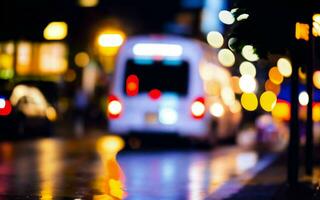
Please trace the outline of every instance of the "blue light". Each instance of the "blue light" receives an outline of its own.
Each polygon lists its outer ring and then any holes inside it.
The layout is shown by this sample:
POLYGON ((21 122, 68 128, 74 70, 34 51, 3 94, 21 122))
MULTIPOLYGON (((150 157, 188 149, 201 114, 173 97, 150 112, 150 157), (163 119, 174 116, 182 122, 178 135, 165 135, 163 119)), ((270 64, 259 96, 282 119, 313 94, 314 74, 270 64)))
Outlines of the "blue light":
POLYGON ((153 60, 152 59, 144 58, 136 58, 135 60, 134 58, 134 63, 138 65, 149 65, 153 64, 153 60))
POLYGON ((180 66, 182 62, 181 60, 175 59, 165 59, 167 60, 163 60, 163 64, 169 66, 180 66))
POLYGON ((201 27, 201 31, 206 34, 207 34, 211 31, 216 31, 223 32, 223 25, 219 20, 218 15, 220 11, 226 9, 227 5, 227 4, 226 0, 205 0, 205 5, 203 10, 202 11, 201 27))

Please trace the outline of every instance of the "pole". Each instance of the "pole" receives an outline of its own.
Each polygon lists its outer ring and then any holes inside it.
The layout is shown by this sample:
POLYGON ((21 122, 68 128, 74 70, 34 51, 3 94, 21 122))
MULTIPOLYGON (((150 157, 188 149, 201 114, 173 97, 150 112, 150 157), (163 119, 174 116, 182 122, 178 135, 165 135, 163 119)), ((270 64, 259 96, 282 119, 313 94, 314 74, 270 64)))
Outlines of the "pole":
MULTIPOLYGON (((307 111, 306 132, 306 137, 305 156, 305 170, 306 174, 311 176, 313 171, 313 141, 313 121, 312 117, 313 89, 313 80, 312 78, 313 74, 313 70, 315 63, 315 38, 312 33, 312 31, 311 30, 309 34, 310 36, 310 41, 309 43, 311 51, 311 62, 307 67, 307 72, 306 87, 309 98, 309 101, 307 105, 307 111)), ((310 29, 312 29, 312 21, 311 21, 310 25, 310 29)), ((312 19, 312 15, 311 18, 312 19)))
MULTIPOLYGON (((290 133, 288 151, 288 156, 287 169, 288 167, 287 175, 287 179, 289 186, 296 186, 298 183, 299 160, 299 130, 298 107, 298 87, 299 83, 298 74, 298 61, 296 60, 297 52, 296 48, 293 48, 292 61, 293 68, 292 66, 291 87, 291 110, 290 129, 290 133)), ((297 41, 293 41, 293 44, 297 44, 297 41)))

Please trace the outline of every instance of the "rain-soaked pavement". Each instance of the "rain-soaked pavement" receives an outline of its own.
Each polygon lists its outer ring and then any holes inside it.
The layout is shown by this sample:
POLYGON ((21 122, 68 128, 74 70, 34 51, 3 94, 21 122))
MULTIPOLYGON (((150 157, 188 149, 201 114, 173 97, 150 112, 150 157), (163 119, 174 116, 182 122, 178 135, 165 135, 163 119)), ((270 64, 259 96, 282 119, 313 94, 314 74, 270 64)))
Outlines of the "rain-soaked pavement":
POLYGON ((192 199, 196 200, 208 198, 214 199, 214 194, 219 195, 219 191, 231 180, 244 174, 249 168, 253 168, 259 164, 261 160, 254 151, 246 151, 236 147, 217 147, 212 150, 200 151, 192 150, 159 150, 155 151, 137 150, 128 150, 122 151, 115 157, 116 152, 121 148, 121 141, 116 138, 104 136, 100 137, 88 137, 81 139, 60 139, 54 138, 40 139, 31 141, 5 142, 0 143, 0 199, 87 199, 102 200, 117 199, 135 199, 139 200, 156 199, 192 199))

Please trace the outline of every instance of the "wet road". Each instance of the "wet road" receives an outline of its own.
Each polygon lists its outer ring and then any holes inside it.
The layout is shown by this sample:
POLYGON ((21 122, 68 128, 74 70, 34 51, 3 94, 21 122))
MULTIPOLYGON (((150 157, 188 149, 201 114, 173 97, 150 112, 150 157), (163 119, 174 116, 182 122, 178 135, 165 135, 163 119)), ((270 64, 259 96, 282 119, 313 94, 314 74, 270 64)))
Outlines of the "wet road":
POLYGON ((260 161, 255 151, 245 151, 235 147, 218 147, 213 150, 201 151, 180 150, 134 151, 121 151, 114 159, 119 144, 108 141, 103 137, 88 137, 84 139, 41 139, 33 141, 5 142, 0 143, 0 200, 5 199, 99 199, 105 200, 122 198, 135 200, 160 199, 190 199, 194 200, 203 199, 213 194, 231 179, 237 177, 250 168, 255 167, 260 161))

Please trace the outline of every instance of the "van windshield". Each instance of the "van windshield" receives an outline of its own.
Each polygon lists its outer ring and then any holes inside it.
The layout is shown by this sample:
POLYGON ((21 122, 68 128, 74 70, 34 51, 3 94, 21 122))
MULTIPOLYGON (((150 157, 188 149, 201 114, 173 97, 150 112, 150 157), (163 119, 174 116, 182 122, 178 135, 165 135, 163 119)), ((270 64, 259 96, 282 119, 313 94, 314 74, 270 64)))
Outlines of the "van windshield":
POLYGON ((149 59, 131 59, 127 61, 125 69, 125 74, 123 92, 128 95, 128 91, 128 87, 130 87, 130 80, 134 77, 135 84, 137 85, 136 94, 149 92, 154 89, 157 89, 161 91, 161 93, 174 93, 180 96, 186 96, 188 91, 189 77, 189 65, 186 61, 176 60, 161 60, 157 61, 149 59))

